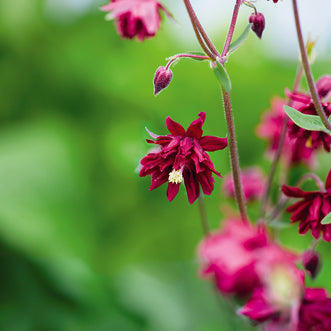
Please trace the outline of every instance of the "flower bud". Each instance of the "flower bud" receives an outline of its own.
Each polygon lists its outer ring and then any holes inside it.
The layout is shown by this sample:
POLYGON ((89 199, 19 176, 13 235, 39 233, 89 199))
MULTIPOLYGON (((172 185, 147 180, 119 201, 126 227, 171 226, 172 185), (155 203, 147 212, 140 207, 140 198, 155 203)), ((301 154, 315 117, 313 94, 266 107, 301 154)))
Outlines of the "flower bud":
POLYGON ((249 23, 253 23, 253 24, 251 28, 254 33, 261 39, 265 26, 265 21, 264 17, 262 13, 252 13, 250 17, 249 18, 249 23))
POLYGON ((312 278, 315 278, 317 275, 321 267, 320 258, 319 254, 316 251, 308 250, 302 254, 302 263, 305 269, 309 274, 312 278))
POLYGON ((330 95, 331 93, 331 76, 327 75, 326 75, 322 77, 316 82, 316 87, 320 97, 323 98, 324 98, 330 95))
POLYGON ((166 67, 160 66, 157 70, 154 77, 154 95, 156 95, 159 93, 168 86, 172 78, 172 71, 169 69, 164 68, 166 67))

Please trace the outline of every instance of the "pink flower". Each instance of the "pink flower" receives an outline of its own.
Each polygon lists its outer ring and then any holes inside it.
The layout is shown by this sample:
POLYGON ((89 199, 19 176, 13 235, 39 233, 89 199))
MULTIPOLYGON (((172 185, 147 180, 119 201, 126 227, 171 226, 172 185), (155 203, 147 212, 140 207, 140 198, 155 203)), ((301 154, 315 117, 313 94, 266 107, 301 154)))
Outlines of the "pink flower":
POLYGON ((299 316, 298 331, 327 331, 331 330, 331 298, 328 297, 328 294, 325 289, 319 288, 306 288, 304 296, 299 311, 299 316))
POLYGON ((320 257, 318 253, 316 251, 312 250, 306 250, 302 255, 302 263, 304 268, 311 277, 312 278, 314 279, 318 273, 321 267, 320 257))
MULTIPOLYGON (((253 167, 242 170, 241 175, 241 179, 243 188, 243 192, 246 200, 249 201, 257 200, 262 198, 265 191, 265 186, 266 182, 263 174, 259 167, 253 167)), ((235 190, 233 178, 231 174, 225 176, 222 188, 227 196, 235 198, 235 190)))
POLYGON ((168 15, 170 15, 163 6, 158 1, 152 0, 112 0, 108 4, 101 7, 101 10, 109 12, 106 19, 116 19, 116 25, 117 31, 122 37, 131 39, 137 36, 138 41, 142 41, 146 38, 155 36, 160 27, 161 18, 160 11, 164 11, 168 15))
POLYGON ((292 222, 300 222, 299 227, 299 234, 305 234, 310 228, 315 239, 319 238, 321 233, 323 233, 323 239, 329 243, 331 240, 331 224, 324 225, 320 223, 326 215, 331 212, 331 169, 330 169, 325 185, 325 191, 304 191, 297 187, 292 187, 284 185, 282 186, 282 190, 285 195, 289 197, 300 198, 303 199, 299 201, 287 208, 287 212, 293 213, 290 218, 292 222))
MULTIPOLYGON (((274 98, 271 103, 271 110, 265 113, 262 119, 262 121, 257 128, 257 135, 267 140, 269 145, 267 153, 271 158, 274 155, 278 147, 284 121, 286 117, 286 114, 283 109, 283 106, 286 105, 286 101, 280 98, 274 98)), ((311 147, 306 145, 307 139, 298 136, 297 139, 290 139, 288 132, 287 131, 285 138, 284 144, 282 152, 282 157, 289 165, 304 162, 307 166, 311 166, 314 162, 314 158, 312 154, 313 150, 311 147)))
POLYGON ((199 118, 192 122, 186 131, 180 124, 167 117, 166 124, 170 134, 165 136, 159 136, 150 132, 149 133, 154 140, 147 139, 147 143, 157 144, 160 148, 158 152, 151 152, 141 160, 142 168, 139 175, 142 177, 148 175, 152 177, 151 191, 168 181, 168 188, 167 192, 168 200, 172 201, 177 194, 179 189, 180 183, 184 180, 189 202, 192 204, 199 196, 201 187, 204 194, 210 195, 214 188, 214 179, 211 173, 215 173, 217 176, 221 177, 220 173, 215 170, 212 162, 206 152, 208 152, 224 149, 228 144, 226 138, 220 138, 212 136, 202 136, 203 132, 202 127, 206 117, 205 112, 199 112, 199 118))
MULTIPOLYGON (((298 293, 298 296, 294 297, 288 302, 288 306, 280 305, 273 301, 266 293, 265 288, 258 288, 244 307, 239 310, 239 313, 247 316, 253 320, 264 324, 264 330, 269 331, 329 331, 331 326, 331 301, 325 289, 317 288, 304 288, 302 294, 298 293)), ((292 294, 294 289, 289 289, 292 294)), ((291 284, 296 287, 295 283, 291 284)))
POLYGON ((172 78, 173 74, 171 70, 170 69, 166 69, 166 67, 160 66, 157 70, 155 74, 153 82, 154 86, 154 95, 156 95, 158 94, 164 89, 168 86, 172 78))
POLYGON ((260 285, 260 280, 257 274, 255 266, 258 258, 258 251, 267 245, 267 235, 263 229, 259 230, 239 220, 229 219, 223 226, 222 230, 212 234, 203 240, 198 247, 198 254, 202 263, 202 268, 201 272, 203 277, 213 276, 221 293, 227 295, 232 294, 240 296, 245 296, 251 293, 256 287, 260 285))

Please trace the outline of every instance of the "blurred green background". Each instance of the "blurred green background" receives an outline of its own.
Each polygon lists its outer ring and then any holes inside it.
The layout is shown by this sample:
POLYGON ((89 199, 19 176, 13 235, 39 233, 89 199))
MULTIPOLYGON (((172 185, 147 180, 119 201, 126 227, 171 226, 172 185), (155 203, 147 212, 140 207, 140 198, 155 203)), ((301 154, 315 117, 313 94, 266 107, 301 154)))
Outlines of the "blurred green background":
MULTIPOLYGON (((152 78, 157 67, 166 63, 164 59, 179 52, 199 50, 198 45, 190 41, 186 43, 174 38, 172 23, 166 19, 156 38, 143 43, 124 41, 117 36, 112 22, 106 22, 98 7, 102 2, 94 1, 82 11, 52 13, 43 0, 17 1, 0 1, 0 301, 0 330, 184 330, 205 331, 250 329, 236 319, 231 307, 213 293, 212 286, 199 278, 195 251, 202 234, 197 204, 189 205, 183 186, 171 205, 166 198, 166 186, 149 193, 150 178, 138 178, 137 169, 140 158, 148 151, 146 126, 155 133, 166 133, 165 118, 169 116, 186 126, 203 110, 208 114, 204 128, 206 134, 224 137, 227 133, 221 103, 221 95, 215 78, 207 63, 182 60, 174 69, 174 77, 168 89, 155 98, 153 94, 152 78)), ((273 95, 283 95, 285 86, 291 86, 296 70, 296 62, 268 59, 261 42, 251 34, 245 45, 231 57, 227 67, 233 83, 232 97, 242 166, 262 165, 267 173, 270 163, 263 156, 265 143, 255 136, 254 129, 273 95)), ((220 189, 222 181, 216 178, 216 188, 212 196, 205 199, 212 228, 217 228, 222 218, 222 210, 236 207, 231 202, 227 208, 220 189)), ((299 249, 305 248, 311 240, 296 235, 296 226, 283 230, 283 241, 299 249)), ((216 167, 223 175, 229 172, 229 158, 227 150, 211 154, 216 167)), ((319 159, 317 171, 324 178, 330 164, 330 157, 325 155, 319 159)), ((315 284, 331 287, 327 281, 331 276, 331 270, 324 267, 315 284)), ((313 68, 318 78, 331 64, 317 61, 313 68)), ((214 42, 223 45, 225 28, 221 26, 214 42)), ((330 256, 326 245, 321 243, 325 264, 330 256)), ((291 176, 295 179, 306 170, 298 167, 291 176)), ((249 211, 253 220, 257 213, 257 206, 252 206, 249 211)), ((242 30, 246 22, 241 20, 238 31, 242 30)))

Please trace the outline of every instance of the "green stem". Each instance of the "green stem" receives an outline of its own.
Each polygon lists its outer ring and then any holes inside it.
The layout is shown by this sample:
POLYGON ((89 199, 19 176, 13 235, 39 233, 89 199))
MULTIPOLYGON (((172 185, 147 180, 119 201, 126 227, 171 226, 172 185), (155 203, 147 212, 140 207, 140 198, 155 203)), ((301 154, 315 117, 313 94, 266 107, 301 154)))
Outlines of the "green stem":
POLYGON ((306 77, 309 88, 316 110, 322 121, 324 125, 327 129, 331 130, 331 123, 329 122, 321 103, 314 81, 309 63, 307 52, 303 39, 299 16, 298 8, 296 0, 292 0, 294 15, 297 34, 303 67, 305 72, 306 77))

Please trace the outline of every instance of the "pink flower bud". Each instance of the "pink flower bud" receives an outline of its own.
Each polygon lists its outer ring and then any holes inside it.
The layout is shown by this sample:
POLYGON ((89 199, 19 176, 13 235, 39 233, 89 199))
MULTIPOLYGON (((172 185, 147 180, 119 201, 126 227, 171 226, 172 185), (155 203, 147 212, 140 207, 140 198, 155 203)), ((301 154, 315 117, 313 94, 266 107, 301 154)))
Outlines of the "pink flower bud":
POLYGON ((252 13, 250 17, 249 18, 249 22, 253 24, 251 28, 254 33, 261 39, 265 26, 265 21, 264 17, 262 13, 256 13, 258 14, 252 13))
POLYGON ((319 254, 316 251, 308 250, 302 254, 302 262, 305 269, 310 275, 313 278, 315 278, 319 271, 321 266, 319 254))
POLYGON ((154 77, 154 95, 156 95, 159 93, 168 86, 172 78, 172 71, 169 69, 164 68, 166 67, 160 66, 157 70, 154 77))
POLYGON ((330 96, 331 92, 331 76, 327 75, 326 75, 322 77, 316 82, 316 87, 320 97, 323 98, 327 98, 330 96))

